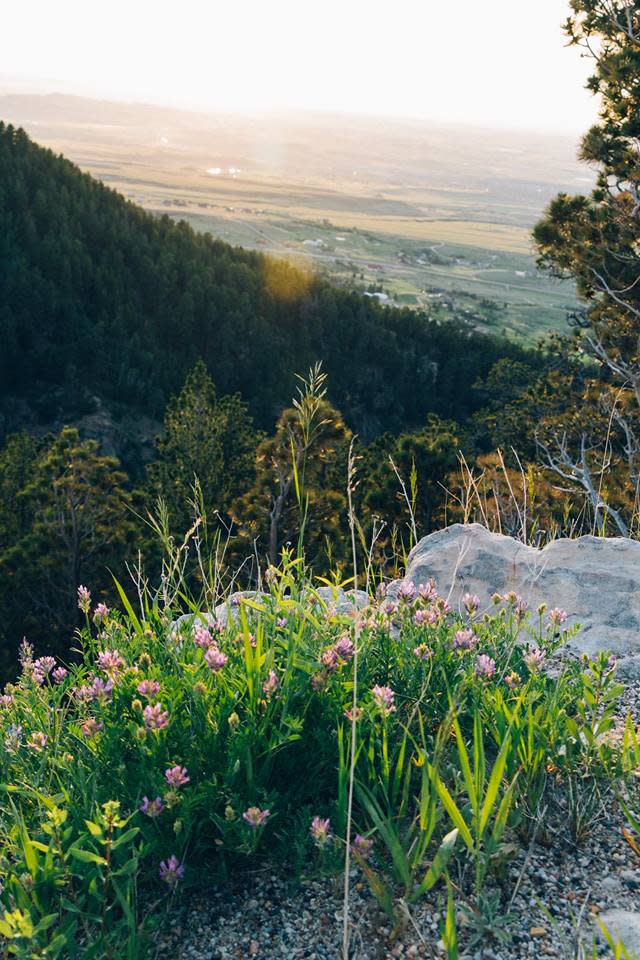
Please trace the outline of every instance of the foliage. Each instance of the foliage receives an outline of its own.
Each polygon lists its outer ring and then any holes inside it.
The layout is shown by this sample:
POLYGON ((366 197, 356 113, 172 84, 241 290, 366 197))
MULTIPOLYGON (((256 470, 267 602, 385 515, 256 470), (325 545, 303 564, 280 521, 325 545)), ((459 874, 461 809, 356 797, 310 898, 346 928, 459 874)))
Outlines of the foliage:
MULTIPOLYGON (((595 780, 625 775, 614 739, 608 741, 618 689, 613 661, 567 660, 557 677, 542 668, 568 637, 561 612, 540 610, 530 623, 518 596, 498 597, 495 612, 479 613, 475 598, 467 598, 462 613, 452 612, 431 583, 372 598, 354 622, 353 611, 339 612, 303 573, 300 558, 292 555, 270 573, 267 593, 228 597, 223 612, 208 620, 195 611, 178 620, 159 594, 145 593, 137 613, 127 600, 125 616, 92 601, 86 589, 79 590, 81 662, 66 665, 22 647, 20 679, 6 687, 0 702, 0 833, 3 843, 0 930, 10 956, 144 956, 167 897, 258 864, 264 857, 310 863, 313 847, 326 869, 336 864, 344 835, 346 779, 351 757, 344 716, 351 709, 354 644, 359 643, 354 861, 383 906, 399 924, 411 904, 455 869, 478 917, 487 916, 485 885, 505 834, 518 829, 524 812, 541 794, 536 769, 555 769, 554 789, 577 773, 595 780), (300 821, 308 823, 306 844, 301 838, 300 821)), ((455 922, 450 908, 446 925, 447 950, 455 957, 455 922)))

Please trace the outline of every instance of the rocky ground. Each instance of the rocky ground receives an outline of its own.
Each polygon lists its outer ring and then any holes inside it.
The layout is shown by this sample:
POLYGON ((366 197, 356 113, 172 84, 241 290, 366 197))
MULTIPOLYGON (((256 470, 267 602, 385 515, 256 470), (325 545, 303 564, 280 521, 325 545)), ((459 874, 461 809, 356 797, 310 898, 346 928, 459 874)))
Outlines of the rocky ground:
MULTIPOLYGON (((487 926, 507 930, 508 940, 505 944, 488 932, 481 945, 469 946, 473 930, 462 912, 458 912, 459 960, 519 960, 548 957, 563 960, 591 960, 599 918, 615 937, 623 937, 631 959, 640 960, 640 860, 621 834, 625 819, 612 794, 596 797, 586 794, 570 810, 564 797, 543 816, 532 841, 518 839, 507 852, 493 889, 499 900, 495 921, 487 926), (572 840, 569 825, 572 814, 584 835, 578 845, 572 840)), ((245 884, 231 891, 227 888, 173 906, 158 937, 156 960, 222 960, 254 957, 269 960, 341 960, 342 913, 341 881, 330 877, 309 879, 292 887, 274 868, 248 878, 245 884)), ((353 960, 381 960, 394 957, 445 958, 440 934, 447 897, 441 886, 412 908, 400 933, 392 937, 392 925, 376 904, 360 871, 354 870, 351 903, 353 960)), ((619 713, 630 711, 636 723, 640 722, 640 682, 627 682, 619 713)), ((597 956, 613 958, 613 952, 599 942, 597 956)))

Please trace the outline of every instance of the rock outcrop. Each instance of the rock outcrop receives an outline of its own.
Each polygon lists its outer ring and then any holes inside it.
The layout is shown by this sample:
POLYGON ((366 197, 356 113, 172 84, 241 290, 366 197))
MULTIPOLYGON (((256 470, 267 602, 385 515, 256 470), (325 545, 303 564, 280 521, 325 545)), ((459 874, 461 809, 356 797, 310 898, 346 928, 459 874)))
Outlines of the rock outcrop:
POLYGON ((551 607, 560 607, 569 614, 568 624, 581 624, 581 630, 572 642, 574 649, 592 654, 602 649, 611 650, 620 660, 619 673, 640 677, 640 543, 629 539, 586 536, 575 539, 559 539, 540 549, 530 547, 510 537, 490 532, 479 524, 456 524, 423 538, 410 553, 406 579, 417 585, 435 578, 441 596, 447 598, 454 609, 461 605, 461 596, 467 592, 479 595, 481 602, 480 611, 493 609, 491 594, 515 591, 526 600, 533 612, 543 600, 551 607))

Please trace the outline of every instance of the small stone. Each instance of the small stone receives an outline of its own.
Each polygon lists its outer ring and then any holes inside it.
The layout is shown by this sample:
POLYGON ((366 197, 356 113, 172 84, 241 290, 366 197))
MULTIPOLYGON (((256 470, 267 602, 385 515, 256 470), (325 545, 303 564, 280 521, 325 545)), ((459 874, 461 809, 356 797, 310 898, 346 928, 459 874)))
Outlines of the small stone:
POLYGON ((530 936, 536 938, 540 938, 545 937, 547 932, 545 928, 540 926, 532 926, 529 931, 530 936))
POLYGON ((622 882, 627 886, 633 889, 640 887, 640 871, 629 869, 621 870, 619 875, 622 882))
POLYGON ((252 956, 256 956, 259 951, 259 944, 256 940, 251 940, 249 948, 249 954, 252 956))

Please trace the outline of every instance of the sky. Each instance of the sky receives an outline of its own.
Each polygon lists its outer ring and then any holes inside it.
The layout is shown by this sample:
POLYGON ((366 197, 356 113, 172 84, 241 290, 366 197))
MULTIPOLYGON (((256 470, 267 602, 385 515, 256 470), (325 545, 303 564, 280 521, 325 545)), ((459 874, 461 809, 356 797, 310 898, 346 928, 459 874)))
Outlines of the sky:
POLYGON ((567 132, 583 131, 595 119, 596 101, 583 89, 590 65, 575 48, 568 48, 560 26, 568 14, 568 0, 315 0, 72 0, 22 0, 5 3, 1 14, 3 41, 1 88, 68 93, 204 109, 232 111, 315 110, 407 117, 494 127, 567 132))

